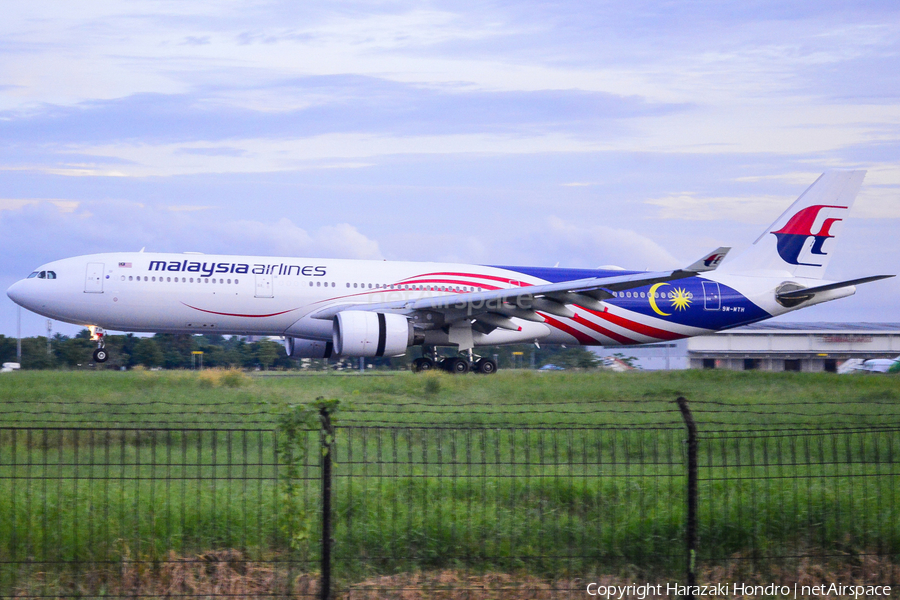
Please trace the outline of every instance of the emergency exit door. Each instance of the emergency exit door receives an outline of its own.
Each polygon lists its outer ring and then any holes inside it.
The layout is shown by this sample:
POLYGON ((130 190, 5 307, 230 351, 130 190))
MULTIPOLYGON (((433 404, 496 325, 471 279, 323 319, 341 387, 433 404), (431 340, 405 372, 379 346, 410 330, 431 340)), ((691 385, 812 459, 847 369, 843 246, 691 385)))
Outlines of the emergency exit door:
POLYGON ((270 274, 256 274, 255 298, 270 298, 274 297, 273 290, 273 276, 270 274))
POLYGON ((86 268, 85 293, 103 293, 104 263, 88 263, 86 268))
POLYGON ((721 309, 721 303, 720 288, 718 282, 707 281, 703 281, 702 285, 704 293, 704 306, 705 310, 713 310, 717 311, 721 309))

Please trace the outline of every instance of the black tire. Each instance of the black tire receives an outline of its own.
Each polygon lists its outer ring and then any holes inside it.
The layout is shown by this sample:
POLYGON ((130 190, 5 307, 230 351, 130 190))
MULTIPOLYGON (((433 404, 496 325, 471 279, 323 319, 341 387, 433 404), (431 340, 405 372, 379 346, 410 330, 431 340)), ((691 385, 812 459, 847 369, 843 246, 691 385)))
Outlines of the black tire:
POLYGON ((447 359, 447 369, 449 373, 456 374, 464 374, 468 373, 469 369, 469 362, 462 358, 457 357, 447 359))
POLYGON ((427 357, 422 357, 414 360, 413 365, 413 371, 417 373, 425 371, 433 370, 435 366, 433 360, 427 357))
POLYGON ((93 360, 98 363, 105 363, 108 359, 108 352, 102 348, 97 348, 93 353, 93 360))
POLYGON ((496 373, 497 369, 498 369, 497 364, 494 360, 486 358, 481 358, 476 362, 475 367, 476 372, 481 374, 490 375, 496 373))

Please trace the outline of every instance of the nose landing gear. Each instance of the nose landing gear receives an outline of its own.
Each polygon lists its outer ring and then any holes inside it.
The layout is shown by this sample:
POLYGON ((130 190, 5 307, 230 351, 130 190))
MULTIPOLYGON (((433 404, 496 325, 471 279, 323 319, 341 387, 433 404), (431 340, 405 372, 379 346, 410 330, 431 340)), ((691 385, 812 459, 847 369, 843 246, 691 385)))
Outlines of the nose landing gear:
POLYGON ((93 360, 97 363, 105 363, 108 359, 108 353, 105 348, 105 333, 102 328, 95 326, 89 326, 88 328, 91 334, 91 341, 96 342, 98 347, 93 351, 93 360))

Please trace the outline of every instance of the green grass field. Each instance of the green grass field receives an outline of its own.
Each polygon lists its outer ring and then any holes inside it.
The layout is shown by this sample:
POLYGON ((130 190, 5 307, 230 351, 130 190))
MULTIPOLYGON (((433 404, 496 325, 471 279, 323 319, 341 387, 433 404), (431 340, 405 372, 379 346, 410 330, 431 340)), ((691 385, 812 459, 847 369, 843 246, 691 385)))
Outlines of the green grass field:
POLYGON ((700 427, 700 561, 707 566, 742 564, 756 569, 808 562, 838 568, 877 556, 895 578, 900 555, 900 381, 896 377, 714 372, 628 373, 544 373, 505 371, 494 377, 398 374, 336 375, 247 375, 235 372, 22 372, 0 380, 0 596, 33 586, 49 593, 78 588, 94 594, 117 587, 134 564, 153 571, 176 560, 229 551, 278 571, 282 587, 302 573, 315 573, 319 554, 319 432, 301 434, 310 453, 297 461, 295 487, 286 485, 288 458, 276 452, 278 419, 292 407, 323 397, 340 399, 335 446, 335 576, 345 584, 383 575, 445 569, 528 574, 546 579, 629 573, 660 577, 684 569, 685 432, 674 398, 687 397, 700 427))
POLYGON ((0 377, 0 425, 33 426, 129 426, 270 427, 288 405, 307 403, 321 396, 342 400, 341 423, 355 424, 538 425, 575 424, 584 426, 682 424, 674 401, 680 394, 687 398, 700 428, 841 427, 900 423, 900 378, 888 376, 706 371, 635 373, 578 372, 548 373, 508 370, 493 376, 393 373, 365 375, 277 374, 250 376, 225 372, 23 372, 0 377))

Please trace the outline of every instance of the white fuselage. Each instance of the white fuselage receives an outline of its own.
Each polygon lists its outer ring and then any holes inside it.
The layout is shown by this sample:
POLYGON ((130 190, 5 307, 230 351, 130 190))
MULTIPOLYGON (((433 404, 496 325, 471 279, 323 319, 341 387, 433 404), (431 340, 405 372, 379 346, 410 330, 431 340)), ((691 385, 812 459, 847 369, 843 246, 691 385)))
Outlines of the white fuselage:
MULTIPOLYGON (((218 332, 224 334, 284 335, 327 340, 332 334, 332 322, 307 316, 332 304, 367 304, 463 293, 538 283, 538 279, 496 268, 458 264, 184 254, 112 253, 76 257, 45 264, 39 270, 56 274, 53 280, 30 278, 18 282, 7 292, 15 301, 44 316, 71 323, 97 325, 106 329, 137 332, 184 333, 218 332)), ((558 342, 572 341, 572 337, 563 335, 558 342)))
MULTIPOLYGON (((96 254, 65 259, 45 264, 29 277, 14 284, 7 293, 15 302, 39 314, 65 322, 128 332, 203 333, 285 336, 330 341, 333 327, 331 319, 313 316, 330 306, 353 304, 367 305, 545 284, 547 279, 509 268, 462 264, 186 254, 139 253, 96 254)), ((570 306, 577 314, 571 318, 541 314, 544 324, 512 317, 520 331, 499 328, 487 334, 475 334, 475 345, 486 345, 538 341, 549 343, 615 346, 646 343, 699 335, 788 311, 774 302, 773 290, 784 278, 726 276, 714 272, 707 276, 626 293, 605 302, 602 311, 570 306), (671 292, 680 289, 687 300, 678 305, 663 299, 660 289, 671 292)), ((426 335, 426 344, 454 343, 446 329, 432 328, 426 335)), ((830 292, 816 302, 850 294, 849 289, 830 292)), ((532 270, 548 276, 552 270, 532 270)))

